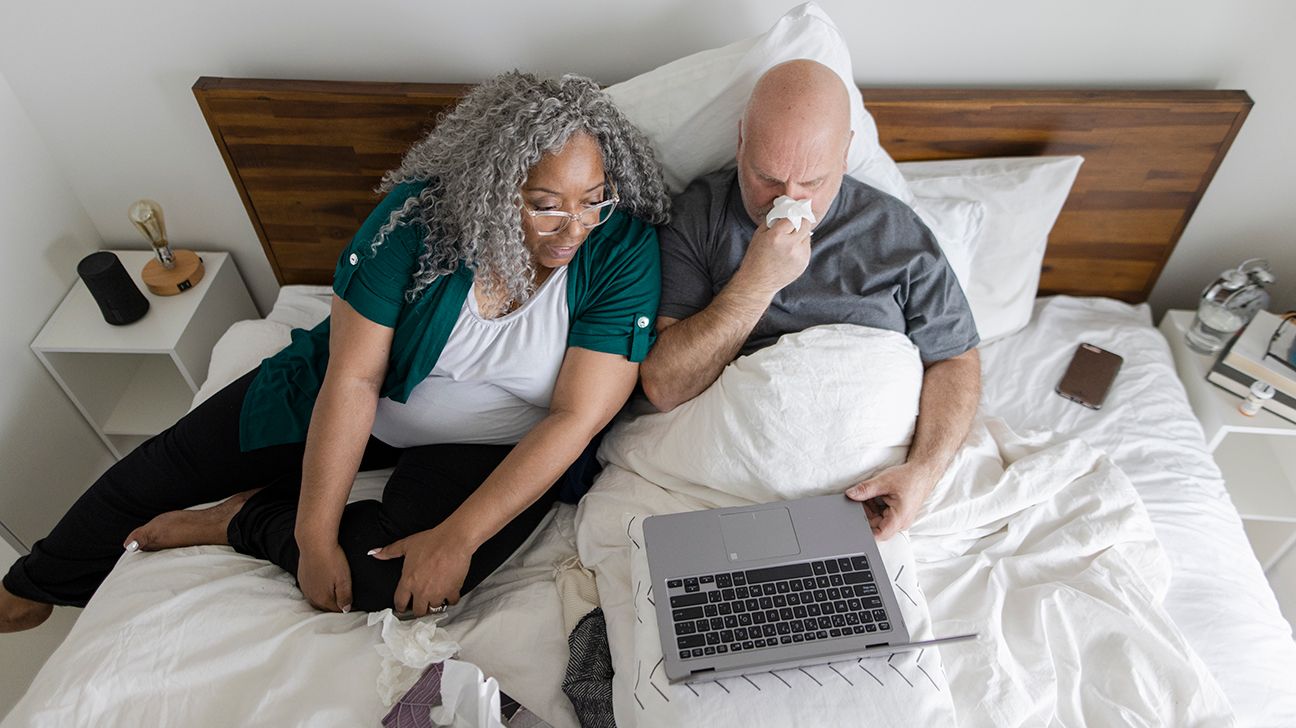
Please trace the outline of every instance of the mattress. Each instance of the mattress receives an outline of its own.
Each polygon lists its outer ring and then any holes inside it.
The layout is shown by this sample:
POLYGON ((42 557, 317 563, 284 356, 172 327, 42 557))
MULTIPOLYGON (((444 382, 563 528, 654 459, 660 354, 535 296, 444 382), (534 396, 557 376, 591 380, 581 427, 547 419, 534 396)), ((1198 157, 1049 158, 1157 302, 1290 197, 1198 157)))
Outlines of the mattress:
POLYGON ((1296 726, 1296 643, 1246 537, 1180 382, 1166 341, 1152 325, 1151 309, 1107 299, 1058 297, 1037 300, 1031 322, 1024 330, 982 348, 983 378, 982 411, 1004 418, 1017 429, 1048 429, 1076 436, 1105 451, 1130 478, 1145 505, 1172 566, 1172 581, 1164 606, 1217 679, 1235 709, 1239 726, 1296 726), (1088 342, 1122 355, 1126 360, 1101 411, 1092 411, 1052 393, 1078 343, 1088 342))
MULTIPOLYGON (((1176 376, 1167 345, 1151 324, 1150 310, 1106 299, 1041 298, 1027 329, 983 347, 982 413, 1002 417, 1016 429, 1046 429, 1072 434, 1108 452, 1136 485, 1175 573, 1165 607, 1223 687, 1242 725, 1296 725, 1296 644, 1249 545, 1176 376), (1052 392, 1077 343, 1087 341, 1122 355, 1126 361, 1103 410, 1095 412, 1063 400, 1052 392)), ((380 676, 378 626, 367 626, 364 615, 321 614, 307 606, 285 572, 219 547, 125 556, 2 726, 135 725, 373 725, 385 710, 375 688, 380 676)), ((575 552, 571 507, 559 505, 507 565, 471 593, 442 623, 463 648, 461 658, 476 663, 508 692, 558 727, 579 724, 559 685, 568 657, 553 569, 575 552)), ((263 352, 284 344, 291 326, 309 326, 327 311, 327 287, 285 287, 268 321, 239 323, 218 343, 200 400, 256 364, 263 352)), ((381 474, 360 478, 352 497, 375 497, 383 481, 381 474)))

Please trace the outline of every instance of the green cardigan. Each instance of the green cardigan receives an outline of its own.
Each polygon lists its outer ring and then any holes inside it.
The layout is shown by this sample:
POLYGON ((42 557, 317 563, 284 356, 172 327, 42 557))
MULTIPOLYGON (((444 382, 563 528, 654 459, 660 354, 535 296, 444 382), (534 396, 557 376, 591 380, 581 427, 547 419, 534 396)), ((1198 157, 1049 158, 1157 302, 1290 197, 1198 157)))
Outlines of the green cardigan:
MULTIPOLYGON (((434 367, 452 331, 472 285, 473 271, 464 264, 453 274, 437 278, 410 303, 406 298, 424 248, 425 226, 415 222, 394 228, 376 249, 371 242, 392 213, 424 188, 426 183, 408 183, 395 187, 371 214, 340 257, 334 276, 333 291, 365 318, 394 330, 388 369, 379 395, 402 403, 434 367)), ((660 297, 660 259, 656 232, 651 225, 617 210, 607 222, 592 230, 569 264, 566 293, 571 318, 567 346, 621 355, 637 363, 644 359, 653 340, 655 317, 660 297)), ((240 447, 245 451, 274 445, 303 442, 328 361, 329 318, 311 330, 293 329, 289 346, 263 362, 243 401, 240 422, 240 447)))

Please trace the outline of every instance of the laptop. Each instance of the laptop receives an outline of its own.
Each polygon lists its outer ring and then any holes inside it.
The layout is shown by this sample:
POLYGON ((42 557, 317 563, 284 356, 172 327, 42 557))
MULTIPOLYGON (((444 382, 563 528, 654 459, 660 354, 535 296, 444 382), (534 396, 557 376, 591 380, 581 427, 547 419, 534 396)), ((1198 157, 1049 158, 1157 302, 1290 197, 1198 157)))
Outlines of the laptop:
POLYGON ((923 647, 975 638, 974 634, 912 642, 862 504, 837 494, 781 502, 648 517, 642 524, 667 677, 673 682, 697 682, 923 647))

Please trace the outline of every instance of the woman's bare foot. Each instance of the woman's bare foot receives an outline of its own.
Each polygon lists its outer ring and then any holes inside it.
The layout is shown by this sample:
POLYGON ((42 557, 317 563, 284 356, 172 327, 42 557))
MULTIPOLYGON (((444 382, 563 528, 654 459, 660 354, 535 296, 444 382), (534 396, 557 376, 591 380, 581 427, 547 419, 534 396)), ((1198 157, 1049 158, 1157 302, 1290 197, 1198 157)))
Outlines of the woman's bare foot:
POLYGON ((9 633, 22 631, 36 627, 48 619, 54 607, 50 604, 30 600, 14 595, 0 585, 0 633, 9 633))
POLYGON ((196 545, 228 545, 227 528, 232 517, 239 512, 243 505, 259 488, 237 494, 214 506, 199 510, 180 510, 163 513, 133 531, 127 536, 124 547, 127 551, 152 551, 196 545))

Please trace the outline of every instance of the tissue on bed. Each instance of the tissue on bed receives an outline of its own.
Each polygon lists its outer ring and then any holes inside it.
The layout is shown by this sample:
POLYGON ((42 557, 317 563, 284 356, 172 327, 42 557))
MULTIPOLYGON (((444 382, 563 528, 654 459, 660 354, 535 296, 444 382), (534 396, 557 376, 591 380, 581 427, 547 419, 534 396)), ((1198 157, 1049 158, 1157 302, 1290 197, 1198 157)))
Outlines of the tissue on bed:
POLYGON ((441 705, 430 708, 431 721, 439 726, 452 726, 456 728, 505 728, 501 718, 501 701, 499 685, 493 677, 486 677, 478 667, 470 663, 448 659, 444 664, 444 670, 441 681, 441 705))
POLYGON ((447 660, 459 652, 459 645, 431 618, 403 621, 399 620, 390 608, 379 612, 370 613, 367 622, 369 626, 381 623, 381 643, 374 648, 383 660, 377 686, 384 705, 390 706, 416 682, 425 668, 434 663, 447 660))

